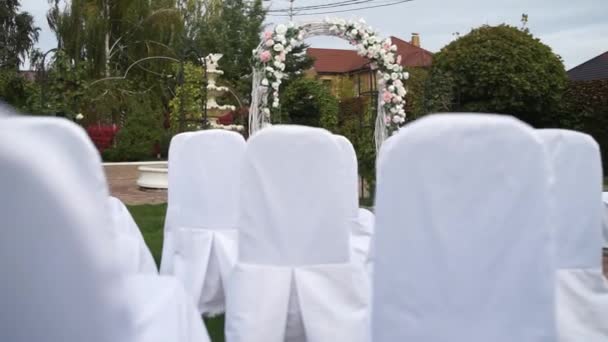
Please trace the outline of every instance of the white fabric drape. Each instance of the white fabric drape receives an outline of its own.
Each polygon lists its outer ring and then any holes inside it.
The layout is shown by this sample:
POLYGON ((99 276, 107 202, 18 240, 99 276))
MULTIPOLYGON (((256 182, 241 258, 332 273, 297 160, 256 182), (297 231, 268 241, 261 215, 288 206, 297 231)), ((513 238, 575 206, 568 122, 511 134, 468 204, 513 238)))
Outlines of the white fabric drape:
POLYGON ((351 228, 351 260, 360 262, 366 264, 369 260, 368 256, 370 243, 373 232, 373 224, 374 220, 373 215, 369 210, 363 209, 359 209, 358 198, 358 166, 356 153, 354 148, 350 141, 345 137, 340 135, 335 135, 336 141, 341 150, 341 154, 347 175, 342 181, 346 183, 344 188, 349 191, 348 200, 351 228))
POLYGON ((593 342, 608 341, 608 283, 602 273, 602 223, 605 209, 602 204, 602 175, 600 148, 591 136, 577 132, 562 130, 539 130, 538 133, 545 144, 553 170, 553 224, 555 228, 557 263, 557 317, 559 342, 593 342))
POLYGON ((125 263, 129 263, 129 268, 133 274, 158 274, 158 270, 153 257, 149 249, 144 240, 142 233, 128 210, 122 201, 115 197, 109 196, 111 215, 113 220, 114 226, 117 230, 118 238, 120 246, 118 253, 124 253, 123 259, 125 263))
POLYGON ((603 192, 602 199, 603 197, 604 211, 604 217, 602 225, 602 228, 604 240, 604 247, 608 249, 608 192, 603 192))
POLYGON ((236 224, 238 213, 239 180, 242 160, 246 145, 242 136, 238 133, 222 130, 209 130, 177 135, 171 143, 169 159, 169 206, 165 228, 166 237, 161 269, 161 273, 174 275, 181 280, 202 314, 212 315, 224 312, 224 293, 223 284, 235 263, 237 254, 237 239, 236 224))
POLYGON ((133 275, 124 261, 122 253, 115 253, 119 246, 110 214, 107 187, 98 153, 82 129, 64 119, 46 118, 14 118, 0 122, 0 162, 2 166, 0 184, 7 199, 0 208, 4 224, 0 234, 0 270, 4 277, 0 285, 0 303, 8 314, 0 315, 0 341, 41 341, 64 342, 97 341, 160 341, 152 336, 171 336, 171 341, 198 342, 209 341, 203 325, 191 303, 183 299, 186 293, 175 279, 162 279, 154 275, 133 275))
POLYGON ((241 206, 241 214, 239 222, 239 258, 227 287, 226 340, 230 342, 298 342, 339 341, 360 342, 368 341, 369 281, 362 264, 350 261, 349 195, 353 192, 342 182, 347 173, 341 158, 340 150, 332 135, 325 130, 296 126, 274 126, 259 132, 249 140, 243 166, 241 206))
POLYGON ((372 338, 374 342, 416 341, 435 342, 456 341, 479 342, 555 342, 554 305, 554 278, 550 228, 548 224, 549 196, 548 166, 542 144, 532 128, 510 117, 489 115, 448 114, 425 117, 405 127, 384 143, 379 154, 376 205, 376 229, 374 239, 372 338))

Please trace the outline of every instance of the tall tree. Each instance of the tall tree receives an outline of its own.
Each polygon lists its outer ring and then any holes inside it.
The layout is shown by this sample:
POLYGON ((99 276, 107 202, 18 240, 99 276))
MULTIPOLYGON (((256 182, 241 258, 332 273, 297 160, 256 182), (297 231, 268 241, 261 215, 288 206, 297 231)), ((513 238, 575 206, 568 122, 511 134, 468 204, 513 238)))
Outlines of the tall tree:
POLYGON ((28 13, 19 11, 21 5, 19 0, 2 0, 0 3, 0 67, 18 70, 19 67, 30 54, 33 50, 34 46, 38 39, 40 29, 35 26, 33 17, 28 13))
POLYGON ((248 94, 251 86, 250 79, 244 77, 251 74, 251 51, 257 47, 260 42, 260 35, 263 28, 263 22, 266 14, 262 4, 262 0, 247 1, 241 0, 227 0, 221 1, 209 0, 205 14, 199 24, 198 42, 200 49, 206 53, 222 53, 224 56, 220 62, 221 69, 225 72, 224 79, 237 89, 241 95, 248 94))

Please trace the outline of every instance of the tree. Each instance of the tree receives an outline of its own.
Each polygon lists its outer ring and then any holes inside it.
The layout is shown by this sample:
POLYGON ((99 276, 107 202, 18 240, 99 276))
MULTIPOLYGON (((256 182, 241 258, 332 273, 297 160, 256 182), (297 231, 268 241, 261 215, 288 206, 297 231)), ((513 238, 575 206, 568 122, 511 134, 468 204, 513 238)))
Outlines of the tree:
MULTIPOLYGON (((535 126, 542 126, 555 120, 551 116, 558 112, 560 99, 566 84, 567 78, 562 61, 550 48, 525 30, 506 25, 493 26, 483 26, 473 30, 468 34, 457 39, 445 47, 433 57, 432 75, 449 75, 453 81, 454 93, 456 105, 451 106, 453 111, 489 112, 511 114, 535 126)), ((445 79, 434 77, 438 80, 445 83, 445 79)))
POLYGON ((207 11, 200 21, 198 31, 198 46, 206 53, 220 53, 224 55, 220 63, 220 67, 224 72, 223 79, 236 89, 239 94, 248 96, 251 90, 251 78, 246 76, 251 75, 251 64, 252 50, 258 46, 265 16, 265 11, 262 5, 262 0, 247 1, 241 0, 226 0, 222 1, 209 1, 207 5, 207 11))
POLYGON ((19 12, 20 4, 20 0, 4 0, 0 2, 0 68, 8 68, 16 71, 33 50, 34 46, 38 39, 40 29, 34 25, 34 19, 28 12, 19 12))

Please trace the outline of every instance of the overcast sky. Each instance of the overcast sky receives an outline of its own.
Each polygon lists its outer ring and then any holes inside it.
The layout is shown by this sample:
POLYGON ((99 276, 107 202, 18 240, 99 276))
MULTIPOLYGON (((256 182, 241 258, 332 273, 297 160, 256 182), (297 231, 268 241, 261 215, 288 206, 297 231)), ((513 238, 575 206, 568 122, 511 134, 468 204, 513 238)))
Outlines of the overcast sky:
MULTIPOLYGON (((529 18, 528 26, 532 32, 562 57, 567 70, 608 50, 608 0, 422 0, 415 0, 394 6, 362 10, 348 13, 331 14, 347 18, 363 18, 384 36, 396 36, 409 41, 412 32, 420 33, 422 46, 433 52, 437 52, 454 38, 453 33, 466 34, 471 28, 486 24, 493 25, 504 23, 519 26, 522 13, 528 14, 529 18)), ((49 6, 47 0, 22 0, 22 9, 33 14, 37 25, 41 27, 39 46, 42 50, 47 50, 56 46, 55 39, 46 22, 45 14, 49 6)), ((349 48, 347 44, 336 38, 315 38, 308 42, 314 47, 349 48)), ((295 6, 324 3, 329 2, 322 0, 295 0, 295 6)), ((288 4, 288 0, 271 0, 271 8, 285 8, 288 4)), ((309 16, 296 17, 297 21, 304 21, 322 19, 327 15, 317 17, 309 16)), ((285 17, 276 17, 268 16, 268 22, 275 23, 286 21, 285 17)), ((329 0, 335 3, 339 0, 329 0)))

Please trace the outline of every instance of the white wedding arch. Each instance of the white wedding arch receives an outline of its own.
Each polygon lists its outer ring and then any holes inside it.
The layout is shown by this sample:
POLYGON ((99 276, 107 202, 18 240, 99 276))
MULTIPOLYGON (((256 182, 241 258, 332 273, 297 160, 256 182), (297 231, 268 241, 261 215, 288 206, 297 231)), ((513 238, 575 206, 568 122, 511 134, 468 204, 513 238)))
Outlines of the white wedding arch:
POLYGON ((378 37, 375 31, 362 20, 327 19, 320 22, 313 22, 297 25, 293 23, 277 25, 274 30, 265 32, 263 39, 258 48, 253 51, 254 65, 253 74, 252 97, 249 115, 249 131, 250 135, 270 124, 272 110, 279 107, 279 88, 285 76, 285 61, 289 53, 295 48, 304 44, 304 39, 316 36, 335 36, 346 40, 355 46, 359 55, 368 58, 371 62, 371 68, 377 71, 378 107, 375 131, 376 148, 379 148, 381 144, 391 133, 396 131, 405 121, 404 98, 407 92, 404 81, 410 77, 400 64, 402 58, 396 54, 397 48, 389 38, 384 40, 378 37))

